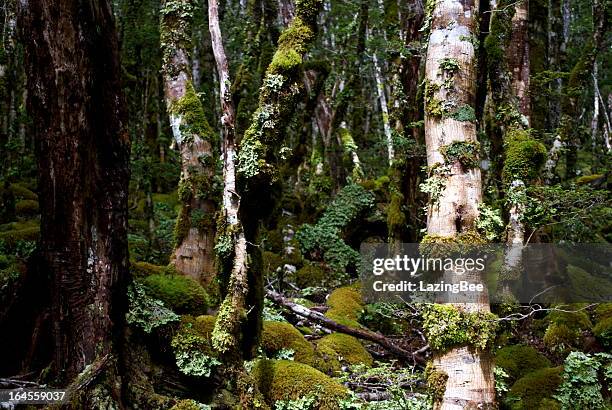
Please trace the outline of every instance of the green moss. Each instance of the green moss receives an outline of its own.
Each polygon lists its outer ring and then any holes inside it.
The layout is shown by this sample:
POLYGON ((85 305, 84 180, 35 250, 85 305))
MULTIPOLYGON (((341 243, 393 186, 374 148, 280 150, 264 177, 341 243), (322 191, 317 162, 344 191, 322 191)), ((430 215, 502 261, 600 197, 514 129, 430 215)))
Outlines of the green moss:
POLYGON ((314 348, 304 337, 299 331, 290 324, 286 322, 265 321, 263 325, 263 330, 261 340, 261 346, 264 351, 269 357, 273 357, 276 353, 282 349, 289 349, 294 351, 294 360, 305 364, 314 365, 314 348))
POLYGON ((220 363, 217 359, 217 351, 213 349, 211 341, 212 335, 212 327, 214 324, 214 317, 210 316, 200 316, 195 319, 191 316, 183 316, 180 327, 173 337, 171 342, 171 346, 174 352, 177 366, 182 373, 192 376, 202 376, 209 377, 220 363))
POLYGON ((585 175, 580 177, 576 179, 576 183, 579 185, 585 185, 602 178, 605 176, 602 174, 594 174, 592 175, 585 175))
POLYGON ((15 210, 17 215, 23 217, 29 217, 37 215, 39 212, 39 205, 38 201, 34 200, 19 200, 15 206, 15 210))
POLYGON ((373 363, 373 358, 357 338, 350 335, 339 333, 333 333, 320 339, 316 343, 317 349, 317 353, 320 357, 316 367, 327 373, 333 373, 341 369, 341 363, 345 363, 351 365, 364 364, 371 367, 373 363))
POLYGON ((597 321, 612 317, 612 303, 603 303, 596 306, 595 311, 595 317, 597 321))
POLYGON ((450 165, 456 162, 460 163, 464 169, 477 168, 479 165, 479 155, 480 145, 478 142, 466 141, 455 141, 447 145, 441 146, 440 151, 445 160, 446 163, 450 165))
POLYGON ((181 116, 181 131, 187 133, 186 137, 188 140, 191 136, 196 135, 204 139, 212 142, 216 139, 215 135, 206 118, 201 100, 196 93, 193 86, 190 81, 186 87, 184 96, 170 106, 170 110, 173 114, 181 116))
POLYGON ((20 241, 37 241, 39 237, 40 229, 39 227, 30 227, 28 228, 14 230, 4 231, 0 232, 0 241, 4 242, 7 246, 14 246, 20 241))
POLYGON ((327 301, 327 305, 331 308, 326 312, 325 316, 343 325, 356 328, 360 327, 358 320, 363 309, 363 303, 360 291, 354 287, 343 287, 335 290, 331 293, 327 301))
POLYGON ((36 193, 32 192, 32 191, 21 184, 17 183, 12 183, 9 188, 15 197, 16 199, 29 200, 38 201, 38 197, 36 193))
POLYGON ((604 347, 608 349, 612 349, 612 317, 607 317, 596 323, 595 327, 593 328, 593 332, 597 339, 604 347))
POLYGON ((423 312, 423 328, 432 349, 438 351, 445 351, 455 346, 469 345, 481 349, 486 349, 495 338, 498 323, 494 314, 487 312, 465 312, 450 304, 434 304, 426 306, 423 312))
POLYGON ((201 410, 202 408, 199 403, 193 400, 189 399, 184 399, 186 400, 180 400, 174 405, 169 409, 171 410, 201 410))
POLYGON ((425 84, 425 112, 430 116, 436 118, 441 118, 444 116, 445 112, 442 101, 441 101, 435 97, 436 92, 440 90, 441 86, 439 84, 431 82, 428 79, 425 84))
POLYGON ((419 248, 420 253, 424 255, 432 258, 449 255, 472 249, 474 245, 481 245, 487 243, 486 238, 478 232, 474 230, 466 231, 453 236, 446 236, 435 234, 426 234, 421 241, 419 248))
POLYGON ((295 275, 295 280, 298 287, 303 288, 309 287, 320 286, 325 280, 327 275, 323 268, 316 264, 312 263, 306 263, 303 267, 298 270, 295 275))
POLYGON ((424 374, 427 385, 427 390, 433 399, 436 404, 441 401, 443 397, 446 390, 446 384, 449 376, 446 372, 438 370, 430 361, 426 366, 424 374))
POLYGON ((538 369, 550 367, 551 363, 548 359, 531 346, 518 345, 507 346, 497 351, 495 355, 495 365, 503 368, 510 377, 508 382, 513 382, 527 374, 538 369))
POLYGON ((547 154, 546 147, 540 142, 531 137, 528 131, 516 130, 509 132, 504 142, 505 148, 505 160, 503 170, 503 178, 508 183, 515 179, 528 180, 535 178, 544 164, 547 158, 547 154))
POLYGON ((506 401, 512 410, 526 410, 539 409, 543 399, 552 399, 553 395, 555 391, 562 381, 561 373, 563 368, 557 367, 555 368, 548 368, 537 370, 528 374, 515 382, 508 393, 506 401))
POLYGON ((310 394, 315 395, 317 399, 316 410, 335 410, 339 409, 338 400, 348 397, 348 391, 340 384, 321 372, 305 364, 289 361, 260 360, 253 369, 252 373, 260 391, 271 406, 281 400, 294 400, 310 394))
POLYGON ((207 308, 207 297, 206 293, 200 284, 194 280, 188 277, 176 274, 154 274, 141 279, 150 295, 164 302, 165 305, 177 313, 182 314, 186 313, 197 314, 205 313, 207 308))
POLYGON ((477 120, 476 115, 474 108, 470 105, 465 104, 460 106, 456 109, 450 113, 450 117, 458 121, 465 122, 474 122, 477 120))
POLYGON ((570 329, 567 325, 563 324, 553 323, 547 327, 543 340, 545 345, 550 351, 562 353, 566 352, 570 349, 580 344, 582 339, 580 332, 574 329, 570 329))
POLYGON ((130 262, 130 271, 134 277, 146 277, 155 274, 161 274, 165 271, 165 267, 157 265, 152 264, 147 262, 137 262, 130 262))
POLYGON ((404 227, 406 223, 406 216, 403 211, 404 201, 404 195, 397 191, 394 191, 391 195, 391 199, 389 204, 387 208, 387 226, 389 227, 390 231, 396 228, 404 227))

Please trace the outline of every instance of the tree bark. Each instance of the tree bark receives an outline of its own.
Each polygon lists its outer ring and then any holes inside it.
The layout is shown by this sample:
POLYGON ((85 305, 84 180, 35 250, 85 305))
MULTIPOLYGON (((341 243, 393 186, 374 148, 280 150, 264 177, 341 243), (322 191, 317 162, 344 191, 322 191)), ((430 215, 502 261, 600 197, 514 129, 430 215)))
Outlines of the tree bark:
POLYGON ((175 247, 171 261, 177 271, 198 280, 204 285, 209 284, 215 275, 215 261, 214 248, 216 200, 213 180, 217 158, 216 150, 217 138, 207 122, 202 103, 195 90, 192 77, 192 70, 189 59, 191 48, 191 16, 194 8, 191 0, 167 0, 162 3, 160 23, 161 44, 163 55, 162 69, 165 83, 165 97, 174 139, 173 144, 181 153, 181 176, 179 186, 179 197, 182 207, 175 228, 175 247))
MULTIPOLYGON (((28 111, 35 120, 33 127, 38 158, 41 213, 41 237, 40 246, 44 267, 48 271, 51 283, 52 314, 54 345, 53 370, 58 380, 71 381, 89 365, 117 356, 114 340, 119 336, 125 310, 125 287, 128 276, 127 231, 127 199, 129 175, 129 138, 126 129, 126 112, 121 88, 117 38, 110 3, 104 0, 96 2, 36 0, 19 2, 19 19, 25 45, 28 85, 28 111)), ((108 393, 116 397, 116 390, 108 393)))
MULTIPOLYGON (((467 114, 473 109, 476 85, 476 58, 474 46, 470 39, 477 34, 477 20, 478 6, 475 0, 454 1, 443 0, 436 2, 432 13, 431 30, 426 58, 425 133, 428 166, 444 184, 438 199, 433 198, 428 209, 427 234, 430 239, 454 237, 465 233, 474 232, 479 205, 482 201, 481 172, 477 165, 468 166, 457 161, 447 161, 442 153, 444 147, 452 143, 473 144, 477 143, 475 117, 468 115, 460 115, 454 110, 463 107, 462 111, 467 114)), ((444 395, 434 404, 437 409, 489 408, 494 404, 495 396, 492 361, 488 352, 467 346, 452 347, 444 352, 436 352, 433 361, 434 366, 448 375, 444 395)), ((454 303, 456 309, 471 313, 489 311, 488 299, 486 294, 470 303, 454 303)), ((445 282, 457 281, 458 275, 453 272, 445 272, 445 282)))

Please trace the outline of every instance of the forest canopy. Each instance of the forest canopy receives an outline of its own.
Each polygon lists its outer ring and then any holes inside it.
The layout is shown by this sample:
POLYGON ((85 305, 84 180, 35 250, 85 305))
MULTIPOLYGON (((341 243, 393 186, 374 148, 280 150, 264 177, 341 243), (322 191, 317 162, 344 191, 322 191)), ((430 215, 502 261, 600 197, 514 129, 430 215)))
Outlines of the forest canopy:
POLYGON ((612 407, 612 302, 612 229, 612 95, 610 1, 595 0, 0 0, 0 408, 139 409, 387 410, 430 409, 606 409, 612 407), (453 291, 450 298, 421 300, 404 287, 392 287, 406 297, 373 299, 366 267, 370 249, 377 253, 375 276, 393 274, 407 249, 422 258, 456 261, 435 269, 433 282, 453 291), (478 264, 464 264, 476 248, 478 264))

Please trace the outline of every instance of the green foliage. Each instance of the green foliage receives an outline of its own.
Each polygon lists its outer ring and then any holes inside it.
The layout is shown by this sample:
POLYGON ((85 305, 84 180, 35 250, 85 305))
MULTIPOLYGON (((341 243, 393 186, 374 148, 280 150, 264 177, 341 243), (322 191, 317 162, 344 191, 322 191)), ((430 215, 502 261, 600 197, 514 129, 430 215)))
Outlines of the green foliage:
POLYGON ((423 328, 432 349, 438 351, 445 351, 455 346, 469 345, 479 349, 484 349, 488 347, 494 339, 496 330, 498 325, 495 314, 484 312, 464 312, 451 305, 432 304, 424 307, 422 312, 423 320, 423 328))
POLYGON ((188 399, 184 399, 186 400, 181 400, 176 403, 175 405, 170 408, 170 410, 211 410, 210 406, 205 404, 199 403, 194 400, 188 399))
POLYGON ((457 59, 453 58, 447 58, 444 58, 439 61, 439 66, 441 70, 450 74, 455 73, 460 70, 460 65, 457 59))
POLYGON ((501 215, 501 210, 492 208, 484 204, 480 204, 478 209, 479 211, 478 217, 475 223, 478 230, 483 233, 483 234, 488 241, 492 241, 499 238, 503 232, 504 224, 501 215))
POLYGON ((450 117, 458 121, 465 122, 476 122, 477 118, 476 119, 476 114, 474 108, 470 105, 465 104, 460 106, 456 109, 450 113, 450 117))
POLYGON ((292 350, 294 354, 293 359, 299 362, 310 365, 314 365, 314 348, 304 337, 299 331, 290 324, 286 322, 264 321, 261 339, 261 347, 268 357, 273 357, 278 354, 281 350, 292 350))
POLYGON ((565 360, 563 367, 562 382, 554 397, 560 402, 562 410, 579 409, 600 409, 607 408, 602 393, 603 390, 601 380, 605 380, 607 386, 612 380, 612 355, 604 353, 591 355, 576 351, 570 353, 565 360))
POLYGON ((440 148, 440 152, 444 158, 447 165, 451 165, 456 162, 460 163, 464 169, 477 168, 479 165, 479 155, 480 145, 478 142, 470 141, 453 141, 453 142, 440 148))
POLYGON ((596 337, 601 344, 608 349, 612 349, 612 317, 608 317, 603 319, 596 323, 595 327, 593 328, 593 332, 596 337))
POLYGON ((316 403, 316 397, 311 394, 302 397, 295 400, 282 400, 276 401, 275 405, 274 410, 309 410, 313 409, 316 403))
POLYGON ((296 238, 305 254, 322 253, 323 259, 335 272, 343 273, 349 265, 355 266, 360 262, 359 254, 342 240, 341 235, 342 230, 363 213, 374 205, 374 195, 357 184, 351 183, 344 187, 327 207, 323 215, 316 225, 305 224, 297 231, 296 238))
POLYGON ((504 347, 496 352, 495 357, 496 366, 503 369, 508 374, 508 382, 511 383, 531 372, 543 368, 551 367, 551 362, 544 356, 531 346, 518 345, 504 347))
POLYGON ((142 284, 146 287, 148 292, 152 297, 162 300, 164 304, 179 314, 189 313, 194 314, 202 314, 206 312, 208 302, 206 293, 202 286, 194 280, 188 277, 177 274, 153 274, 142 279, 142 284))
POLYGON ((174 353, 177 366, 182 373, 192 376, 197 376, 210 377, 215 368, 222 363, 215 357, 210 344, 210 336, 213 321, 206 319, 211 317, 202 316, 195 321, 189 317, 184 318, 178 331, 173 338, 171 344, 174 353))
POLYGON ((253 369, 252 373, 259 389, 268 403, 272 405, 278 401, 296 400, 309 395, 316 396, 316 403, 315 408, 319 410, 338 410, 338 400, 348 397, 348 391, 340 384, 319 371, 307 365, 298 362, 282 360, 278 361, 270 360, 259 360, 253 369))
POLYGON ((163 302, 150 296, 143 285, 135 281, 128 289, 128 296, 129 306, 126 315, 127 324, 139 326, 145 333, 151 333, 154 329, 179 320, 179 316, 169 309, 165 307, 163 302))
POLYGON ((31 217, 36 216, 39 212, 39 205, 38 201, 34 200, 19 200, 15 205, 15 209, 17 216, 26 217, 31 217))
POLYGON ((554 392, 560 384, 562 380, 561 376, 562 368, 558 367, 555 368, 546 368, 537 370, 528 374, 517 381, 511 388, 505 401, 508 406, 513 410, 527 410, 538 409, 544 399, 552 399, 554 392))
POLYGON ((585 310, 575 312, 553 311, 548 315, 547 320, 550 323, 546 330, 543 341, 546 346, 553 352, 563 353, 573 347, 580 346, 583 340, 583 332, 591 329, 592 324, 585 310))
POLYGON ((516 179, 525 180, 530 180, 536 178, 546 160, 547 156, 546 147, 540 142, 531 137, 529 132, 521 130, 515 130, 509 133, 504 141, 505 151, 505 159, 503 171, 503 177, 507 184, 516 179))
POLYGON ((318 265, 314 263, 305 263, 295 274, 295 281, 298 287, 302 289, 307 287, 318 286, 322 284, 326 279, 326 273, 323 268, 318 265))

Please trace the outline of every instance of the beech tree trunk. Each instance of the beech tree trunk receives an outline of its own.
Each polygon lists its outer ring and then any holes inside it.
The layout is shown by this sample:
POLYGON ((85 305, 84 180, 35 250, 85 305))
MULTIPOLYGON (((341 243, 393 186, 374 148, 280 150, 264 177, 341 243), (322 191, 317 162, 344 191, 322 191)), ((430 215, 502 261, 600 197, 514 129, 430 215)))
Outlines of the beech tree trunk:
MULTIPOLYGON (((477 23, 478 3, 473 0, 454 1, 450 0, 439 0, 432 11, 431 30, 427 52, 426 67, 425 134, 428 165, 437 178, 443 181, 444 185, 438 199, 433 201, 428 208, 427 232, 430 238, 453 237, 476 230, 474 223, 478 215, 478 206, 482 201, 481 172, 478 166, 467 166, 457 161, 447 161, 442 154, 444 147, 452 143, 466 145, 477 143, 475 119, 473 115, 459 115, 460 111, 469 114, 474 107, 476 84, 476 58, 474 46, 470 39, 477 35, 477 23)), ((436 401, 435 409, 489 408, 494 404, 495 396, 492 361, 488 352, 466 346, 451 348, 444 352, 435 353, 433 363, 436 369, 446 373, 448 377, 443 397, 436 401)), ((470 304, 455 303, 455 308, 467 312, 489 312, 488 297, 484 296, 470 304)), ((444 281, 457 280, 457 275, 448 271, 444 281)))
MULTIPOLYGON (((70 0, 19 1, 20 27, 25 45, 28 86, 28 113, 37 120, 33 123, 38 159, 41 214, 41 235, 40 248, 44 266, 50 277, 54 344, 53 371, 59 380, 70 381, 95 362, 101 366, 116 356, 115 339, 120 333, 125 311, 125 287, 128 274, 127 237, 127 203, 129 172, 129 138, 126 129, 127 117, 121 90, 118 45, 110 2, 104 0, 93 2, 70 0)), ((88 401, 90 409, 96 407, 88 401)))
POLYGON ((216 207, 213 180, 217 158, 215 151, 216 137, 206 120, 202 103, 195 90, 192 77, 192 68, 189 61, 191 46, 191 17, 194 9, 191 0, 167 0, 162 3, 160 30, 163 59, 162 69, 165 83, 165 97, 174 139, 173 144, 181 153, 181 176, 179 186, 179 198, 183 204, 175 227, 175 247, 171 260, 177 271, 198 280, 204 285, 209 284, 215 274, 214 238, 215 234, 215 217, 216 207))

